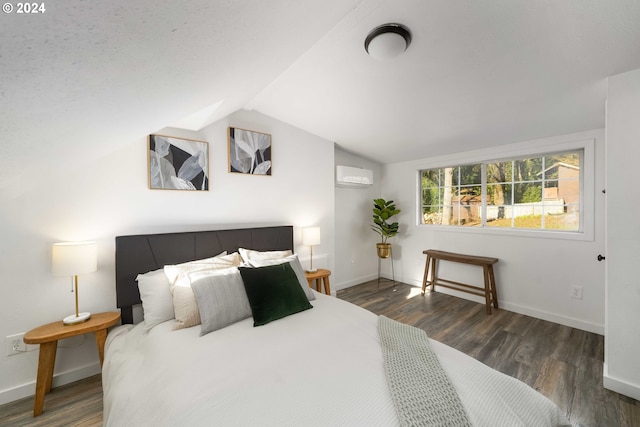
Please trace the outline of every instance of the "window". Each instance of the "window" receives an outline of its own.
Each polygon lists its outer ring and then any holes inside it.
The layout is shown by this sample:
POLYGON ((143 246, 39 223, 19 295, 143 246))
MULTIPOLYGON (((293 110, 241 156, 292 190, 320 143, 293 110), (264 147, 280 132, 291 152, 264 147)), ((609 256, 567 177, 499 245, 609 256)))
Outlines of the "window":
POLYGON ((582 169, 584 149, 521 158, 430 169, 420 171, 421 213, 421 224, 429 224, 468 227, 484 227, 573 231, 582 231, 581 219, 582 169))

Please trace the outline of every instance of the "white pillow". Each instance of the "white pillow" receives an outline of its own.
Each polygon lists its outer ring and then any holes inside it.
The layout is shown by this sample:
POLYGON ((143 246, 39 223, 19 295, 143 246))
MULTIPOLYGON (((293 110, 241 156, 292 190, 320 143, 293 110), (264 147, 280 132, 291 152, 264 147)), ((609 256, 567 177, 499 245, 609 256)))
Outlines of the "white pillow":
POLYGON ((144 328, 147 332, 156 325, 169 320, 174 319, 174 312, 173 299, 170 290, 169 282, 162 268, 151 272, 137 275, 136 279, 142 302, 144 321, 144 328))
POLYGON ((290 263, 293 271, 295 273, 299 283, 309 301, 313 300, 316 298, 310 287, 305 275, 304 270, 296 254, 291 255, 280 259, 253 260, 248 263, 253 267, 261 267, 286 263, 290 263))
POLYGON ((274 251, 261 251, 251 250, 243 248, 239 248, 238 250, 244 262, 247 263, 250 261, 256 261, 267 260, 280 259, 291 255, 294 253, 290 250, 274 251))
POLYGON ((173 306, 176 322, 174 329, 180 329, 197 325, 201 323, 201 320, 196 300, 191 287, 190 273, 213 271, 236 266, 241 264, 241 259, 238 252, 227 255, 221 255, 211 258, 203 259, 175 265, 168 265, 164 267, 164 272, 170 283, 170 288, 173 298, 173 306))
POLYGON ((222 254, 215 257, 192 261, 174 265, 164 265, 164 271, 170 283, 171 290, 177 285, 188 286, 189 282, 186 278, 188 273, 198 271, 214 269, 228 268, 234 266, 240 265, 242 261, 238 253, 236 252, 230 254, 222 254))

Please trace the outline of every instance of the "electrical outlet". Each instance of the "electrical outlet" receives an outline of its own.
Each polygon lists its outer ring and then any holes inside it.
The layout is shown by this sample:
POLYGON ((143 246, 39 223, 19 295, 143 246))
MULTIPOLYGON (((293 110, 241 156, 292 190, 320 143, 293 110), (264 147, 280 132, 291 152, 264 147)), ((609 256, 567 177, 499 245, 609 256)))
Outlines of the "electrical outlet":
POLYGON ((582 299, 583 297, 583 288, 580 286, 572 286, 570 296, 575 299, 582 299))
POLYGON ((6 344, 7 354, 9 356, 22 353, 28 351, 26 345, 23 340, 24 333, 7 336, 5 340, 6 344))

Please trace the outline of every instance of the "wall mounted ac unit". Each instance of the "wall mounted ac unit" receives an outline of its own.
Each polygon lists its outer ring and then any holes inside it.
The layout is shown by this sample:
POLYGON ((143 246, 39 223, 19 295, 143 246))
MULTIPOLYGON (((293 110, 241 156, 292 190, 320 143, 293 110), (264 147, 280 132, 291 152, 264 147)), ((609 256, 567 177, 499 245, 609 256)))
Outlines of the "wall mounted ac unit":
POLYGON ((371 170, 338 165, 336 168, 336 185, 340 187, 365 188, 373 184, 373 171, 371 170))

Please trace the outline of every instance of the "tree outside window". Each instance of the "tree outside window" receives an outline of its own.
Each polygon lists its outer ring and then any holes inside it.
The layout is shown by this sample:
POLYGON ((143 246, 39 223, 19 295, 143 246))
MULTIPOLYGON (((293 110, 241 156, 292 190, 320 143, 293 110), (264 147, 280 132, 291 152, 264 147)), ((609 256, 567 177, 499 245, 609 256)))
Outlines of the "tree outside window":
POLYGON ((421 217, 422 224, 446 225, 470 227, 488 227, 580 231, 580 220, 581 164, 584 150, 573 151, 521 158, 423 170, 420 174, 422 208, 421 217))

